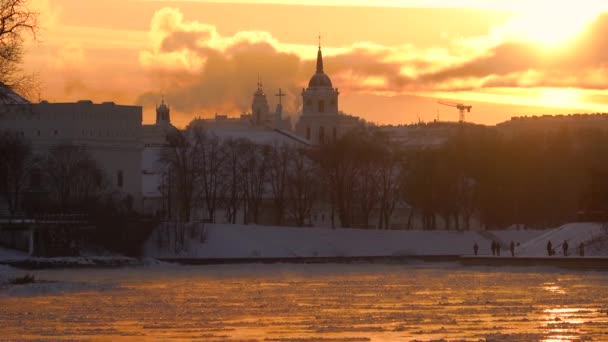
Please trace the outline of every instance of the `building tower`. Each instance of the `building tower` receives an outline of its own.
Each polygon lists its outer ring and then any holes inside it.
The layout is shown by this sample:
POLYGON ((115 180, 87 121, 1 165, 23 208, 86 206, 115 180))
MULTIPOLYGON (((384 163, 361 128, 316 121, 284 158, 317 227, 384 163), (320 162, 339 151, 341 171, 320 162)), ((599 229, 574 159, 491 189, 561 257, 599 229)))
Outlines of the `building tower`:
POLYGON ((302 90, 303 104, 303 115, 312 114, 338 114, 338 102, 339 90, 333 88, 330 78, 324 73, 322 53, 320 42, 319 44, 316 66, 316 72, 311 78, 307 88, 302 90))
POLYGON ((272 119, 269 112, 269 107, 266 96, 264 92, 262 87, 262 83, 258 79, 257 89, 254 95, 252 105, 252 116, 253 124, 257 126, 262 125, 272 125, 272 119))
POLYGON ((296 133, 307 140, 311 143, 316 145, 321 144, 337 139, 342 133, 346 131, 349 124, 345 121, 345 116, 340 113, 338 107, 338 100, 339 92, 337 88, 333 88, 331 80, 324 72, 324 67, 320 40, 317 54, 316 71, 310 80, 307 88, 302 90, 302 94, 303 104, 302 113, 296 126, 296 133))
POLYGON ((166 105, 164 101, 164 96, 162 99, 161 105, 156 107, 156 124, 159 125, 169 125, 171 124, 170 117, 170 108, 166 105))

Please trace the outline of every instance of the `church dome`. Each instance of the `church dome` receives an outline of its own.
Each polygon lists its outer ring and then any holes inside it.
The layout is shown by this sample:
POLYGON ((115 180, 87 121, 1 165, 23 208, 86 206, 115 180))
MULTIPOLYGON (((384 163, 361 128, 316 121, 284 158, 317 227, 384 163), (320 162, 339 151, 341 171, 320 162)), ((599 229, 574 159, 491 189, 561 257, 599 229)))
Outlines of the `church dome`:
POLYGON ((169 112, 169 108, 168 107, 164 102, 165 101, 163 101, 160 106, 157 107, 157 111, 162 113, 166 113, 169 112))
POLYGON ((164 96, 160 105, 156 107, 156 122, 157 124, 162 123, 170 123, 170 109, 166 104, 165 105, 164 96))
POLYGON ((315 73, 312 77, 309 82, 309 87, 332 87, 332 83, 330 79, 326 74, 322 73, 315 73))
POLYGON ((317 61, 316 72, 312 77, 309 82, 309 87, 332 87, 332 83, 329 77, 324 73, 323 66, 323 61, 321 49, 320 44, 317 57, 317 61))

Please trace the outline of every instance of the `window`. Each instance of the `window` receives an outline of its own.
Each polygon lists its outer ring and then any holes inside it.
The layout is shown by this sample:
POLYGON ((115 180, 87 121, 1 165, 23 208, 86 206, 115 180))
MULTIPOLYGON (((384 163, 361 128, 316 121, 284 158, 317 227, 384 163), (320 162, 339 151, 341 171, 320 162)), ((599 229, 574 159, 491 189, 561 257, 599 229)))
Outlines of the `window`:
POLYGON ((323 113, 325 108, 324 103, 323 99, 322 101, 321 99, 318 104, 318 112, 323 113))
POLYGON ((310 140, 311 136, 311 131, 310 127, 307 127, 306 130, 306 139, 309 140, 310 140))
POLYGON ((117 186, 120 188, 124 187, 123 186, 123 172, 122 170, 118 170, 117 173, 117 186))
POLYGON ((324 127, 322 126, 320 127, 319 128, 318 136, 319 138, 319 143, 324 143, 324 127))

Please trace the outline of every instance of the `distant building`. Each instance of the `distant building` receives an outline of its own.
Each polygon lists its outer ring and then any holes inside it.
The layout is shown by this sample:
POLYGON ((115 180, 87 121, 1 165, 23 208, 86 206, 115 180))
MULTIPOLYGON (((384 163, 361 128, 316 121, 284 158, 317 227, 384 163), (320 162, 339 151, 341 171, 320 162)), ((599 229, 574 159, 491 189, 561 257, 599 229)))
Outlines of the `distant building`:
POLYGON ((74 103, 51 103, 44 101, 37 103, 5 104, 0 106, 0 128, 14 131, 31 141, 35 153, 45 153, 52 146, 67 143, 86 147, 105 173, 112 191, 132 196, 135 204, 141 199, 141 164, 142 108, 138 106, 127 106, 117 105, 112 102, 107 102, 95 105, 92 101, 84 100, 74 103))
POLYGON ((160 105, 156 107, 156 119, 154 124, 142 125, 142 140, 143 146, 141 162, 142 203, 142 210, 147 213, 158 213, 162 208, 163 195, 161 189, 163 182, 163 176, 165 169, 160 160, 163 149, 168 146, 167 135, 178 130, 171 124, 170 108, 165 102, 163 97, 160 105))
POLYGON ((377 127, 378 131, 382 132, 387 135, 390 141, 401 148, 408 149, 417 149, 436 148, 441 146, 451 137, 463 128, 462 123, 448 122, 433 122, 429 123, 424 123, 409 125, 385 125, 377 127))
POLYGON ((285 94, 279 88, 279 102, 274 113, 270 112, 268 101, 263 89, 262 83, 258 81, 257 89, 254 94, 251 109, 251 114, 243 114, 240 119, 248 119, 253 126, 279 129, 287 131, 292 131, 291 120, 287 117, 283 117, 282 98, 285 94))
POLYGON ((321 46, 319 45, 316 67, 316 72, 311 78, 307 88, 302 90, 303 106, 302 114, 299 119, 296 125, 296 133, 316 145, 335 140, 359 125, 360 121, 358 118, 340 113, 338 103, 339 90, 333 87, 331 80, 324 72, 321 46))
POLYGON ((12 89, 4 84, 5 83, 0 82, 0 105, 13 104, 28 104, 31 102, 26 99, 12 90, 12 89))
POLYGON ((166 137, 169 132, 177 130, 171 123, 170 112, 169 106, 165 103, 163 98, 160 105, 156 107, 156 119, 154 124, 142 125, 142 141, 145 147, 158 147, 165 146, 167 142, 166 137))
POLYGON ((238 118, 230 118, 225 115, 216 114, 215 118, 205 119, 201 118, 193 120, 193 124, 201 124, 207 132, 221 139, 245 139, 255 143, 264 145, 283 144, 290 144, 298 146, 307 147, 311 144, 306 140, 289 130, 277 129, 264 126, 255 126, 251 124, 250 116, 246 114, 238 118))
POLYGON ((608 114, 604 113, 597 113, 595 114, 580 114, 558 115, 522 116, 513 117, 508 121, 503 122, 495 125, 499 132, 507 136, 515 134, 527 133, 540 134, 545 134, 558 131, 562 129, 574 130, 589 129, 608 131, 608 114))
MULTIPOLYGON (((214 118, 206 119, 199 118, 194 121, 203 125, 208 132, 222 139, 235 138, 243 138, 259 144, 270 144, 281 143, 293 144, 301 146, 310 146, 309 141, 293 133, 290 119, 282 117, 282 104, 280 100, 274 114, 269 111, 269 107, 266 95, 260 82, 258 82, 257 89, 253 95, 251 109, 251 113, 245 113, 237 118, 231 118, 226 115, 216 114, 214 118)), ((279 98, 284 95, 279 88, 279 98)))

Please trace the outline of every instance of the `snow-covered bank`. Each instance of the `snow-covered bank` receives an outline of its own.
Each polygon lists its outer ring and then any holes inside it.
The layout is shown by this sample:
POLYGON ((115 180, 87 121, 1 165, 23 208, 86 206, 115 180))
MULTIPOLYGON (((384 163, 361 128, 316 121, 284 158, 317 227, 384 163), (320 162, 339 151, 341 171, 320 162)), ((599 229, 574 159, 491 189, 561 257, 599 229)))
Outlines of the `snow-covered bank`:
POLYGON ((11 265, 15 267, 27 269, 60 268, 95 267, 95 266, 104 267, 137 266, 146 264, 147 261, 118 255, 106 256, 95 256, 63 257, 53 257, 49 258, 41 257, 29 257, 26 253, 19 251, 0 247, 0 265, 5 264, 11 265))
MULTIPOLYGON (((167 234, 155 232, 146 243, 144 249, 146 257, 161 258, 279 258, 302 257, 341 257, 374 256, 439 255, 465 255, 472 254, 473 243, 478 242, 480 254, 490 255, 491 238, 495 235, 481 234, 477 232, 421 231, 372 230, 278 227, 246 225, 207 224, 204 232, 194 232, 195 238, 187 237, 184 245, 175 247, 167 234)), ((538 231, 505 231, 498 234, 507 243, 513 240, 521 243, 538 235, 538 231)))
POLYGON ((608 256, 608 230, 602 224, 596 223, 571 223, 549 230, 525 243, 521 245, 518 250, 518 254, 524 256, 536 257, 547 256, 547 244, 550 240, 557 256, 563 256, 563 251, 562 246, 564 241, 568 241, 568 255, 579 255, 579 247, 582 242, 584 245, 584 252, 585 256, 608 256))
POLYGON ((28 258, 28 257, 27 253, 11 249, 0 247, 0 260, 20 260, 28 258))
POLYGON ((465 232, 443 231, 411 231, 279 227, 254 225, 200 224, 191 225, 184 233, 185 243, 175 243, 175 228, 170 225, 155 230, 143 247, 145 260, 114 256, 97 256, 54 258, 32 258, 20 252, 0 248, 0 262, 22 268, 112 267, 149 265, 151 259, 191 258, 196 259, 276 258, 353 257, 423 256, 472 255, 474 242, 478 244, 480 256, 492 255, 490 248, 493 239, 502 245, 502 257, 511 256, 508 247, 512 240, 517 246, 515 252, 517 257, 546 257, 546 244, 550 239, 558 255, 562 254, 561 243, 568 240, 570 255, 577 255, 579 243, 584 243, 586 256, 608 256, 608 229, 597 223, 573 223, 545 231, 514 229, 495 231, 469 231, 465 232))
POLYGON ((18 270, 12 267, 5 265, 0 264, 0 286, 7 284, 18 276, 19 274, 18 270))

